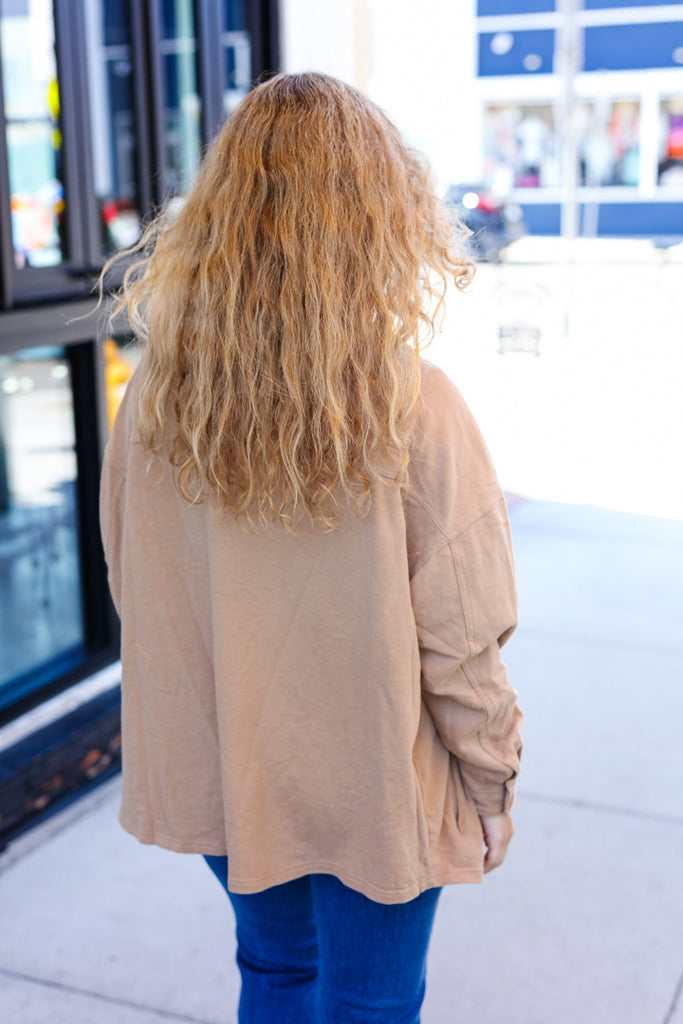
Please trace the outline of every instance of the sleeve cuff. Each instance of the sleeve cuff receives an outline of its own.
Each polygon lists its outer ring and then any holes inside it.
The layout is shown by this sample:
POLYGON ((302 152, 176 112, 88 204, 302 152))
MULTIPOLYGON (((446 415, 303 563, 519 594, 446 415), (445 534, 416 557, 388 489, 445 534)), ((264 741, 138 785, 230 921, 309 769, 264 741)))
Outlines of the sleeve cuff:
POLYGON ((508 813, 514 805, 516 776, 503 783, 492 787, 477 786, 476 789, 469 784, 467 778, 464 776, 464 784, 473 801, 479 817, 488 817, 508 813))

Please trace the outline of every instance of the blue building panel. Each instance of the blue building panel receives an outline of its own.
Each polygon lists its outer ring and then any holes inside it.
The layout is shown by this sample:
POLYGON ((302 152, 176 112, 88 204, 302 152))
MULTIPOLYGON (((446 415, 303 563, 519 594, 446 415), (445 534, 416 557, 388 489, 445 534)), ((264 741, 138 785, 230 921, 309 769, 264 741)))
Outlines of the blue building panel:
POLYGON ((683 49, 683 21, 673 22, 590 27, 585 30, 584 47, 584 67, 586 71, 643 69, 681 66, 674 58, 674 51, 683 49))
MULTIPOLYGON (((516 15, 521 14, 554 12, 556 8, 556 0, 477 0, 477 13, 478 17, 516 15)), ((673 5, 679 4, 682 0, 584 0, 584 8, 589 10, 612 9, 626 7, 647 7, 673 5)))
POLYGON ((679 4, 682 0, 584 0, 584 8, 588 10, 608 9, 627 7, 644 7, 661 6, 679 4))
MULTIPOLYGON (((601 237, 641 237, 666 239, 683 238, 683 203, 677 202, 666 203, 640 202, 628 203, 611 202, 599 204, 597 234, 601 237)), ((561 207, 559 203, 521 203, 528 234, 558 236, 561 232, 561 207)), ((585 204, 580 205, 580 230, 585 219, 585 204)))
POLYGON ((521 206, 523 211, 525 227, 530 235, 551 235, 556 236, 561 233, 561 208, 559 203, 540 203, 526 204, 522 203, 521 206))
POLYGON ((478 72, 480 76, 547 74, 552 73, 555 42, 555 34, 553 29, 541 29, 510 32, 484 33, 479 34, 479 59, 478 72))
POLYGON ((683 203, 678 202, 664 203, 640 202, 642 203, 618 203, 604 204, 599 208, 598 233, 605 236, 641 236, 666 238, 683 237, 683 203))
POLYGON ((554 12, 555 8, 555 0, 478 0, 477 11, 478 16, 501 16, 534 13, 554 12))

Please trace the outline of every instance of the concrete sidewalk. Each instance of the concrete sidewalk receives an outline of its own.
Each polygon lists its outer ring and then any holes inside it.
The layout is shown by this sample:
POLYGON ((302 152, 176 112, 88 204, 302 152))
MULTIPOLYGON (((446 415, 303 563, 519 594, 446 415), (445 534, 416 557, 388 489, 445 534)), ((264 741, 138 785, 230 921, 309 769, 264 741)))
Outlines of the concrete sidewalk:
MULTIPOLYGON (((505 660, 525 714, 523 766, 514 812, 516 833, 504 865, 479 884, 444 888, 433 940, 423 1024, 683 1024, 683 522, 629 515, 591 507, 522 500, 511 510, 520 597, 520 628, 505 649, 505 660)), ((117 819, 121 778, 116 778, 16 841, 0 857, 0 1024, 153 1024, 159 1020, 235 1024, 238 986, 231 905, 201 858, 144 846, 122 831, 117 819)))

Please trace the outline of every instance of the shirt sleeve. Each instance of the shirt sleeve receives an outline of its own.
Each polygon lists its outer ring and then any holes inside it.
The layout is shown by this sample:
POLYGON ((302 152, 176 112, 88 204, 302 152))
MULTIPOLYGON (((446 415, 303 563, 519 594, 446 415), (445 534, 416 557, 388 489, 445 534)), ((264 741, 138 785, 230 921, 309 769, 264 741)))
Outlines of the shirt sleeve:
POLYGON ((517 703, 518 695, 510 683, 499 651, 517 627, 517 600, 509 524, 503 493, 494 507, 483 512, 471 524, 443 542, 411 579, 411 590, 420 650, 423 696, 444 746, 458 759, 464 783, 480 815, 496 815, 510 810, 514 800, 514 785, 520 769, 522 713, 517 703))
POLYGON ((458 759, 464 783, 481 816, 504 813, 512 806, 522 747, 519 731, 524 719, 499 652, 518 625, 518 608, 511 534, 505 498, 488 449, 478 425, 456 385, 439 369, 423 360, 423 407, 411 466, 412 498, 406 505, 406 527, 412 600, 420 650, 422 694, 444 746, 458 759))

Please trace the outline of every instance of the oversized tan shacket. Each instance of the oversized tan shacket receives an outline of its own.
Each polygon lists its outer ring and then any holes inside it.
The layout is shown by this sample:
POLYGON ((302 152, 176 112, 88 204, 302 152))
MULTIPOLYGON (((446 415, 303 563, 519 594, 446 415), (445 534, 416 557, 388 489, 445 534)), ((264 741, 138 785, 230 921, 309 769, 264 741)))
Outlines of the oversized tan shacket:
POLYGON ((493 815, 511 808, 522 746, 519 731, 523 718, 498 650, 517 626, 517 605, 510 531, 505 501, 485 442, 459 391, 439 368, 422 359, 422 405, 410 467, 410 492, 405 506, 394 483, 376 488, 371 513, 360 521, 350 511, 341 527, 329 533, 315 527, 293 536, 279 526, 262 535, 246 535, 228 514, 216 516, 209 503, 189 506, 174 487, 173 472, 145 453, 136 433, 136 401, 144 360, 129 385, 106 448, 101 487, 101 524, 112 595, 122 622, 122 795, 119 823, 142 842, 185 853, 228 855, 230 890, 251 893, 312 872, 333 873, 347 885, 382 903, 405 902, 431 886, 483 880, 483 841, 479 815, 493 815))

